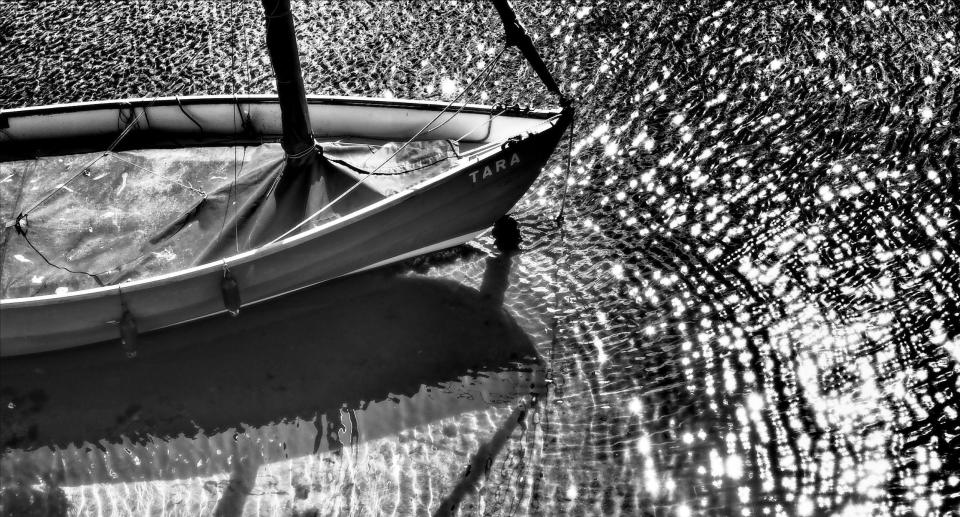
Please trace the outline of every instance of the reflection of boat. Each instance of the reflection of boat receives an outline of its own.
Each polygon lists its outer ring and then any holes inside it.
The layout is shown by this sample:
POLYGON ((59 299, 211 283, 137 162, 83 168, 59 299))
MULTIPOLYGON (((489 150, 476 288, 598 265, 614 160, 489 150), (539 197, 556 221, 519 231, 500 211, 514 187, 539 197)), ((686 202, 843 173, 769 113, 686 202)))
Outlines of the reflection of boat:
MULTIPOLYGON (((263 0, 267 11, 267 40, 278 83, 278 97, 161 98, 8 110, 0 114, 0 160, 4 165, 0 291, 0 355, 10 356, 62 349, 121 336, 130 354, 136 353, 137 334, 221 313, 358 271, 469 240, 506 212, 531 185, 572 118, 571 109, 537 111, 410 101, 345 98, 305 98, 288 0, 263 0)), ((517 45, 552 91, 560 93, 506 1, 494 0, 507 28, 507 45, 517 45)))
MULTIPOLYGON (((246 499, 276 475, 285 479, 314 465, 338 465, 334 458, 354 457, 358 450, 377 450, 425 424, 454 441, 462 413, 502 413, 543 388, 542 374, 527 336, 500 307, 498 293, 480 293, 455 283, 414 277, 396 278, 377 270, 338 280, 250 308, 239 320, 219 316, 144 335, 139 360, 129 361, 107 344, 48 354, 4 359, 0 387, 3 423, 0 433, 6 449, 0 460, 0 484, 38 503, 23 508, 75 504, 99 507, 101 499, 128 498, 131 487, 139 494, 134 503, 163 506, 186 491, 196 497, 184 513, 199 513, 196 505, 216 505, 218 515, 240 514, 246 499), (371 446, 352 447, 340 456, 349 438, 350 444, 371 440, 371 446)), ((507 430, 521 424, 515 413, 506 424, 507 430)), ((312 489, 316 492, 337 491, 337 484, 312 489)), ((309 490, 299 485, 276 490, 298 490, 309 490)), ((497 452, 485 445, 477 454, 497 452)))
MULTIPOLYGON (((171 455, 175 449, 194 448, 208 440, 230 442, 234 432, 269 435, 289 427, 327 420, 342 409, 359 410, 373 404, 383 416, 386 407, 406 408, 402 417, 369 418, 360 431, 360 439, 371 439, 422 423, 483 407, 491 402, 510 403, 539 388, 537 357, 529 338, 492 297, 453 282, 415 277, 397 277, 378 271, 333 281, 320 289, 309 289, 253 307, 241 318, 216 317, 144 335, 139 360, 130 362, 108 344, 49 354, 4 359, 2 381, 2 440, 5 450, 2 472, 5 477, 30 468, 24 464, 57 454, 73 482, 86 483, 84 443, 95 444, 104 451, 140 450, 171 455), (423 386, 434 386, 429 396, 423 397, 423 386), (67 466, 73 453, 78 466, 67 466)), ((227 458, 205 453, 204 472, 229 470, 227 458)), ((190 466, 169 464, 170 471, 148 473, 157 478, 190 476, 190 466)), ((167 460, 153 456, 150 467, 130 467, 135 475, 146 476, 145 469, 163 469, 167 460)), ((284 448, 285 456, 313 453, 284 448)), ((302 433, 317 434, 312 425, 302 433)))

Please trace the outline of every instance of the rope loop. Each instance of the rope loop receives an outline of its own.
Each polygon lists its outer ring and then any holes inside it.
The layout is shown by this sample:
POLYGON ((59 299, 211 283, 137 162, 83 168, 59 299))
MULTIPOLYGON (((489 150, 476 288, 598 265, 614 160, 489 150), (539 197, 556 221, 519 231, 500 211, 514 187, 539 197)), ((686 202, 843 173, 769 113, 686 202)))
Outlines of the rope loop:
MULTIPOLYGON (((308 146, 303 150, 294 154, 286 154, 287 159, 297 159, 305 157, 309 155, 317 150, 317 146, 316 145, 312 146, 308 146)), ((312 134, 310 139, 313 139, 312 134)))

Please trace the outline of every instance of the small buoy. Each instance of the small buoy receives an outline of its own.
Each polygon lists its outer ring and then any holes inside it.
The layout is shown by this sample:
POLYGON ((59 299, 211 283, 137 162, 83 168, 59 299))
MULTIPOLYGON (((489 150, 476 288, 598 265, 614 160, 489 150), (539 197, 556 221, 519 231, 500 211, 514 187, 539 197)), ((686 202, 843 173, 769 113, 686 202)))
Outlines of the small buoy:
POLYGON ((223 276, 221 280, 221 292, 225 308, 234 317, 238 316, 241 308, 241 300, 238 283, 225 263, 223 266, 223 276))
POLYGON ((492 233, 495 240, 495 246, 502 252, 510 252, 518 250, 522 239, 518 223, 511 216, 503 216, 495 222, 492 233))
POLYGON ((127 358, 134 358, 137 356, 138 340, 138 332, 135 320, 132 314, 124 302, 121 302, 122 313, 119 325, 122 346, 127 358))

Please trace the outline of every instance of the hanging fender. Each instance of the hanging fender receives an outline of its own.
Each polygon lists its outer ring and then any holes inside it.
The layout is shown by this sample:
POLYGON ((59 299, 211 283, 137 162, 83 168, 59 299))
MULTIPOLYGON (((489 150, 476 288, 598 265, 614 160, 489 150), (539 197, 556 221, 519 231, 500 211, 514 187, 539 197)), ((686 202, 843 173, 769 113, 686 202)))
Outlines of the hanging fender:
POLYGON ((223 275, 221 279, 220 286, 224 306, 229 313, 235 317, 239 315, 242 303, 238 283, 226 263, 227 262, 223 262, 223 275))
POLYGON ((138 352, 138 342, 139 334, 135 319, 122 297, 121 292, 121 317, 119 321, 119 328, 122 347, 127 358, 132 359, 136 357, 138 352))

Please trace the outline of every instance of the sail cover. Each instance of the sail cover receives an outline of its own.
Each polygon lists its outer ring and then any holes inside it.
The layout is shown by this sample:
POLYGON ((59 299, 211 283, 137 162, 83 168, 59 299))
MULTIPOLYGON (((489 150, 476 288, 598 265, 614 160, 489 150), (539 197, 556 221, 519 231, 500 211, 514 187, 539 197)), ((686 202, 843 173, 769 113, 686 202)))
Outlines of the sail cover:
POLYGON ((307 157, 308 163, 294 163, 277 143, 248 147, 204 147, 103 152, 44 157, 33 160, 0 162, 0 216, 4 225, 0 239, 0 295, 6 299, 67 292, 164 274, 217 260, 264 245, 320 209, 366 177, 362 184, 300 229, 305 230, 417 184, 456 164, 459 151, 456 141, 415 141, 405 145, 393 142, 333 142, 321 144, 321 153, 307 157))

